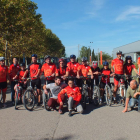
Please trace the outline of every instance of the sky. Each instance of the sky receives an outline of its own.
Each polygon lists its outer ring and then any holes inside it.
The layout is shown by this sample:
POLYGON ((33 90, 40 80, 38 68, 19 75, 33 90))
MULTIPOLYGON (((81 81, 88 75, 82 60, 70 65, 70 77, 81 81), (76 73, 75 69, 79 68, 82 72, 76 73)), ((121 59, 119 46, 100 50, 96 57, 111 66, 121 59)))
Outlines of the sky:
POLYGON ((65 47, 67 56, 74 54, 78 57, 78 46, 79 44, 79 49, 83 46, 89 47, 94 50, 94 52, 102 51, 108 53, 112 55, 113 48, 121 46, 140 40, 140 0, 31 0, 37 4, 38 8, 37 13, 42 14, 42 20, 46 27, 52 30, 52 32, 56 34, 62 42, 65 47))

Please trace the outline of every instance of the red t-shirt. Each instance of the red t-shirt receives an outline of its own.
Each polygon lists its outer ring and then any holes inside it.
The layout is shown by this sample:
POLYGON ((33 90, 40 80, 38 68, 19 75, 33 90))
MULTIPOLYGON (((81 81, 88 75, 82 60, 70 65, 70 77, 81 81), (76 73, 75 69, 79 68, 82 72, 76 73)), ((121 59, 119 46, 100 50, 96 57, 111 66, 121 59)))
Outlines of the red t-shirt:
MULTIPOLYGON (((140 57, 138 57, 137 63, 139 66, 140 62, 140 57)), ((139 75, 140 73, 140 67, 139 69, 139 75)))
MULTIPOLYGON (((22 78, 24 75, 26 71, 27 70, 20 70, 17 75, 20 81, 23 81, 22 78)), ((24 78, 28 77, 27 76, 27 74, 26 74, 24 78)), ((26 81, 25 79, 24 81, 26 81)))
MULTIPOLYGON (((9 68, 9 71, 8 71, 10 79, 10 80, 14 79, 12 78, 15 77, 20 69, 20 67, 17 63, 17 65, 11 64, 9 68)), ((16 79, 18 79, 17 77, 16 79)))
POLYGON ((74 100, 76 105, 78 105, 79 101, 80 102, 82 95, 81 97, 81 93, 79 87, 73 86, 75 87, 70 88, 72 87, 67 86, 66 88, 62 89, 58 95, 58 98, 59 102, 62 102, 61 98, 61 94, 65 94, 66 93, 68 97, 69 99, 69 97, 73 97, 73 101, 74 100))
POLYGON ((126 75, 131 75, 132 71, 133 68, 134 70, 135 66, 134 64, 125 64, 124 67, 124 73, 126 73, 126 75))
MULTIPOLYGON (((45 63, 45 65, 44 63, 41 69, 41 72, 44 72, 44 75, 45 77, 50 76, 54 73, 56 72, 56 65, 54 63, 50 63, 50 64, 45 63)), ((48 80, 54 80, 54 77, 49 77, 51 78, 47 79, 48 80)))
POLYGON ((7 78, 8 68, 7 66, 1 66, 0 64, 0 82, 7 82, 7 78))
POLYGON ((102 76, 101 82, 106 83, 106 77, 107 79, 107 83, 110 83, 110 77, 111 71, 108 67, 108 69, 104 70, 106 69, 102 69, 101 72, 102 74, 107 75, 109 76, 105 77, 107 76, 102 76))
POLYGON ((41 69, 41 64, 39 63, 32 63, 28 65, 28 70, 30 71, 30 75, 31 79, 33 80, 38 78, 32 78, 33 77, 37 75, 39 69, 41 69))
POLYGON ((87 65, 86 66, 84 65, 80 65, 78 68, 79 72, 80 70, 80 75, 86 77, 87 77, 88 73, 91 72, 91 67, 87 65))
POLYGON ((69 62, 68 61, 67 66, 69 70, 69 75, 72 76, 76 77, 77 75, 78 68, 80 64, 76 62, 72 63, 73 62, 69 62))
POLYGON ((65 68, 59 67, 60 68, 56 69, 56 74, 60 75, 58 76, 63 76, 67 74, 65 73, 69 71, 68 68, 69 67, 63 67, 65 68))
POLYGON ((121 59, 115 58, 117 59, 112 60, 111 66, 113 67, 114 65, 114 70, 115 74, 124 74, 123 67, 123 60, 121 59))

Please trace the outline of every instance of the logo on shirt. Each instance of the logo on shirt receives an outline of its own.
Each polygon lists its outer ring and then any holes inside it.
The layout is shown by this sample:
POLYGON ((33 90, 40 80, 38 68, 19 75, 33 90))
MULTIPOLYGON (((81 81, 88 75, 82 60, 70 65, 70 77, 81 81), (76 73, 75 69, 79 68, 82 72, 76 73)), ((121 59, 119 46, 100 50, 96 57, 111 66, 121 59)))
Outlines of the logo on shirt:
POLYGON ((74 89, 73 89, 74 91, 76 90, 74 89))
POLYGON ((48 66, 51 68, 52 68, 52 66, 48 66))

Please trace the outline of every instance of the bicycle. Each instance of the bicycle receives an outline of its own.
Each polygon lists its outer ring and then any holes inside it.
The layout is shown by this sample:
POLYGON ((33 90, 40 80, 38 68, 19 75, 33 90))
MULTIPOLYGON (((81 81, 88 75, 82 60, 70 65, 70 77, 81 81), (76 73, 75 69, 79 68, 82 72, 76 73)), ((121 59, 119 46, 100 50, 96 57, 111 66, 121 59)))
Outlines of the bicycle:
POLYGON ((94 103, 96 106, 100 104, 101 100, 100 99, 100 91, 99 86, 96 85, 95 78, 93 80, 93 99, 94 103))
MULTIPOLYGON (((52 94, 50 90, 46 90, 48 91, 48 94, 45 94, 43 90, 43 99, 44 109, 48 110, 48 106, 47 103, 50 98, 51 96, 52 98, 52 94)), ((48 84, 48 80, 46 80, 52 77, 50 76, 46 76, 48 77, 45 77, 46 82, 46 86, 48 84)))
POLYGON ((21 86, 20 85, 19 80, 15 80, 13 81, 17 82, 16 92, 15 101, 15 110, 19 109, 17 107, 17 105, 19 101, 22 102, 22 92, 23 90, 21 86))
POLYGON ((105 76, 105 78, 106 84, 104 89, 105 89, 106 102, 108 106, 111 106, 112 100, 112 92, 110 87, 107 82, 107 80, 108 76, 109 76, 111 75, 107 75, 102 74, 101 76, 105 76))
POLYGON ((124 75, 114 74, 120 78, 118 87, 119 87, 117 92, 119 95, 119 102, 121 105, 125 105, 126 92, 125 83, 124 84, 125 78, 127 76, 124 75))
POLYGON ((23 100, 24 106, 27 110, 32 111, 34 107, 36 102, 37 102, 36 99, 38 96, 37 88, 35 84, 34 90, 33 87, 31 85, 32 79, 31 78, 27 78, 27 82, 29 79, 30 83, 29 86, 28 86, 26 91, 24 93, 23 100))
POLYGON ((80 76, 80 80, 81 78, 83 80, 82 89, 82 98, 83 108, 86 109, 86 102, 88 99, 88 86, 86 82, 86 80, 90 78, 90 76, 84 77, 85 76, 80 76))

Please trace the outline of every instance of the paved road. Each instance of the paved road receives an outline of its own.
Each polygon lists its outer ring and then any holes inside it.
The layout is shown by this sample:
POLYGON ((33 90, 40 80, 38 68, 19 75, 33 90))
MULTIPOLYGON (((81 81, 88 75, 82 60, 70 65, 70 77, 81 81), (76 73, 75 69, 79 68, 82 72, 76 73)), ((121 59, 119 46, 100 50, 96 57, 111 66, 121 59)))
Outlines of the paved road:
MULTIPOLYGON (((42 108, 37 108, 31 112, 28 111, 21 105, 18 110, 13 109, 15 108, 10 106, 4 109, 0 108, 0 121, 1 119, 0 128, 0 140, 52 140, 50 139, 57 140, 65 139, 70 140, 133 140, 138 140, 140 136, 139 137, 140 127, 140 114, 136 110, 126 113, 122 113, 123 107, 118 105, 114 105, 111 107, 105 106, 101 106, 97 108, 92 105, 87 105, 87 109, 84 112, 84 114, 76 114, 69 118, 67 110, 63 115, 59 115, 58 112, 54 111, 48 112, 42 108)), ((8 90, 7 95, 7 99, 8 105, 10 98, 10 93, 9 95, 10 90, 8 90)))

